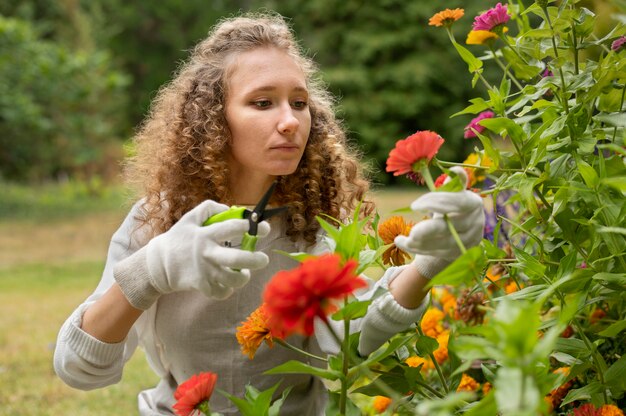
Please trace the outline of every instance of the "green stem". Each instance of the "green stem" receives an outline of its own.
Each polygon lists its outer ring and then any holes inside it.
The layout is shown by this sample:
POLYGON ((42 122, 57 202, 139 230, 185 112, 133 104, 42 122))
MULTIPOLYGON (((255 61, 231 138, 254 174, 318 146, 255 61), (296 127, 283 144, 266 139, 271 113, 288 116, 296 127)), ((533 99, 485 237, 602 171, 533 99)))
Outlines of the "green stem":
MULTIPOLYGON (((349 345, 350 327, 350 323, 348 319, 344 317, 344 334, 342 346, 342 356, 343 354, 342 371, 343 376, 341 382, 340 398, 339 405, 340 415, 345 415, 346 411, 347 403, 347 388, 348 390, 347 381, 348 383, 347 376, 349 369, 349 345)), ((344 306, 347 306, 347 297, 344 301, 344 306)))
MULTIPOLYGON (((437 164, 443 166, 455 166, 466 167, 476 169, 488 170, 491 167, 485 166, 460 163, 443 161, 437 160, 437 164)), ((522 169, 508 169, 498 168, 493 172, 511 172, 515 173, 520 172, 526 172, 522 169)))
MULTIPOLYGON (((601 363, 600 358, 598 358, 598 352, 596 348, 593 343, 589 340, 584 332, 584 330, 578 321, 574 319, 571 321, 581 339, 587 348, 590 352, 591 358, 595 365, 596 373, 600 382, 604 387, 605 384, 604 373, 606 370, 606 366, 602 366, 601 363)), ((555 293, 560 299, 562 304, 565 304, 565 297, 559 289, 555 289, 555 293)), ((603 388, 603 395, 604 403, 607 404, 609 403, 608 397, 605 388, 603 388)))
POLYGON ((278 344, 286 348, 299 353, 310 358, 324 362, 328 362, 328 360, 327 359, 310 353, 304 350, 298 348, 288 343, 283 340, 278 338, 274 338, 273 340, 278 344))
POLYGON ((503 32, 501 36, 500 36, 503 40, 505 44, 525 65, 529 65, 526 59, 510 44, 509 39, 509 37, 505 34, 503 32))
MULTIPOLYGON (((621 100, 620 99, 619 113, 620 111, 621 113, 624 102, 626 90, 626 85, 624 85, 622 89, 621 100)), ((616 134, 618 127, 614 127, 614 130, 612 138, 612 143, 615 143, 616 134)))
MULTIPOLYGON (((419 380, 414 379, 413 382, 439 398, 444 398, 445 396, 429 385, 419 380)), ((378 374, 391 376, 396 377, 399 379, 404 380, 404 378, 395 374, 375 369, 371 369, 370 372, 378 374)))
MULTIPOLYGON (((566 114, 569 114, 569 108, 566 95, 566 88, 564 76, 561 66, 559 65, 558 69, 561 81, 562 86, 561 95, 561 100, 566 114)), ((558 60, 559 56, 558 49, 556 43, 554 28, 551 21, 549 14, 546 7, 544 7, 543 10, 547 22, 551 30, 552 34, 551 39, 553 48, 555 55, 555 59, 558 60)))
MULTIPOLYGON (((444 375, 442 370, 432 352, 429 352, 428 355, 433 363, 442 385, 446 394, 448 394, 450 391, 448 386, 444 375)), ((425 336, 422 330, 421 325, 417 324, 417 330, 420 335, 421 336, 425 336)))
POLYGON ((494 49, 492 44, 489 44, 489 48, 491 51, 494 58, 494 60, 503 71, 506 78, 508 76, 511 80, 517 87, 520 91, 524 88, 523 87, 516 78, 513 74, 511 74, 507 66, 504 65, 498 57, 495 50, 494 49))
POLYGON ((578 45, 576 35, 576 28, 574 24, 572 24, 572 40, 573 48, 574 62, 575 74, 578 75, 579 73, 579 60, 578 45))

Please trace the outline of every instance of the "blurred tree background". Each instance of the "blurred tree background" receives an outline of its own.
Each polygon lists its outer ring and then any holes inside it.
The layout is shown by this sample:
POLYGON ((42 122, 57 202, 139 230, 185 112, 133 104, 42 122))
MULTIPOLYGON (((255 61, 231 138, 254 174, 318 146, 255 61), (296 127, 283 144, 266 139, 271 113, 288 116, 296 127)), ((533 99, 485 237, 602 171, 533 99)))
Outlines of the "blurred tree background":
MULTIPOLYGON (((113 180, 117 178, 124 145, 131 137, 159 87, 168 80, 194 44, 205 36, 209 29, 220 17, 250 10, 272 9, 290 18, 298 38, 319 64, 326 82, 339 100, 340 117, 345 120, 352 142, 359 146, 377 174, 374 179, 378 184, 403 183, 404 179, 393 178, 384 173, 384 161, 396 141, 418 130, 428 129, 439 132, 448 141, 439 154, 443 159, 458 161, 476 144, 463 139, 463 129, 471 116, 449 117, 465 107, 468 99, 476 94, 470 90, 466 66, 458 57, 441 29, 428 26, 428 18, 444 8, 463 7, 467 15, 454 27, 457 40, 463 44, 474 15, 496 4, 490 0, 467 0, 448 3, 392 0, 365 1, 361 0, 162 0, 157 3, 146 0, 0 0, 0 180, 33 183, 63 180, 68 178, 113 180)), ((596 0, 586 2, 591 10, 600 9, 609 27, 612 11, 626 8, 624 0, 596 0)), ((487 73, 497 84, 499 75, 487 73)))

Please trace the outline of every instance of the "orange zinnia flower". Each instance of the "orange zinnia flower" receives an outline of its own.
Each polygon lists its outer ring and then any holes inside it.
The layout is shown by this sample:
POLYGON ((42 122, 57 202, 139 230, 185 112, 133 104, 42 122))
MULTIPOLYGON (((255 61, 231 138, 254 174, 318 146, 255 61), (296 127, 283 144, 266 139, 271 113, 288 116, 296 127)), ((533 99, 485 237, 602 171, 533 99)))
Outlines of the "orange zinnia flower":
POLYGON ((392 216, 379 225, 378 231, 379 235, 385 244, 392 244, 382 255, 382 262, 387 265, 397 266, 405 264, 410 257, 410 254, 398 248, 394 243, 395 237, 401 235, 408 236, 412 226, 415 225, 411 222, 406 222, 402 216, 392 216))
POLYGON ((419 163, 427 163, 431 161, 437 153, 439 149, 444 142, 444 139, 436 133, 431 131, 419 131, 405 139, 397 141, 395 148, 390 151, 389 156, 386 162, 386 172, 392 172, 397 176, 414 172, 419 174, 419 163))
POLYGON ((464 9, 457 8, 455 9, 446 9, 435 14, 429 20, 429 25, 438 27, 442 26, 449 25, 460 19, 464 14, 464 9))
POLYGON ((241 346, 242 352, 248 355, 251 360, 264 340, 271 349, 274 345, 273 340, 274 336, 281 339, 285 336, 276 336, 276 332, 272 333, 271 327, 265 307, 265 303, 252 312, 245 322, 242 322, 242 326, 237 327, 236 337, 241 346))
POLYGON ((284 331, 285 337, 296 332, 309 336, 313 334, 315 316, 326 321, 326 316, 337 309, 334 301, 343 299, 357 289, 366 286, 365 281, 355 274, 357 262, 353 260, 348 261, 342 266, 340 256, 336 254, 328 254, 306 260, 295 269, 277 272, 267 285, 263 297, 266 307, 265 311, 270 316, 272 332, 277 331, 284 331))
POLYGON ((423 364, 422 368, 421 366, 421 371, 425 371, 429 369, 433 369, 434 365, 430 359, 426 359, 418 356, 411 356, 406 359, 405 362, 409 367, 416 368, 423 364))
POLYGON ((615 406, 613 405, 602 405, 598 410, 598 415, 601 416, 624 416, 624 412, 615 406))
POLYGON ((438 335, 436 339, 439 345, 435 351, 433 351, 433 355, 436 361, 440 364, 444 362, 449 357, 448 349, 449 335, 449 331, 445 331, 438 335))
POLYGON ((387 410, 392 401, 390 398, 383 396, 375 396, 374 400, 372 405, 374 410, 378 413, 381 413, 387 410))
POLYGON ((456 391, 458 392, 463 391, 477 391, 479 387, 479 383, 474 379, 470 376, 464 373, 463 372, 461 381, 456 391))
POLYGON ((213 392, 217 379, 217 375, 210 372, 204 372, 193 376, 183 383, 179 385, 174 393, 174 397, 176 401, 173 408, 178 416, 190 416, 194 414, 196 410, 202 408, 208 410, 208 402, 213 392))
POLYGON ((423 333, 428 336, 433 338, 437 338, 440 334, 444 332, 442 321, 445 315, 442 311, 437 308, 429 308, 424 314, 422 318, 420 323, 423 333))

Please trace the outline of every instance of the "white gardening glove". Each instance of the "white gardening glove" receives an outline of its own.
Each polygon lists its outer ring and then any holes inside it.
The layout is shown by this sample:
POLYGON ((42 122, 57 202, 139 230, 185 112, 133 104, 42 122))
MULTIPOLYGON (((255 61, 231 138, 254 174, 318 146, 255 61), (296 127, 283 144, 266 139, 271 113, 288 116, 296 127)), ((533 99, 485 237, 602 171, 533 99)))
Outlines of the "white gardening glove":
POLYGON ((464 190, 459 192, 430 192, 416 199, 410 206, 412 210, 423 212, 433 212, 432 218, 424 220, 413 226, 408 236, 399 236, 395 238, 395 245, 401 249, 415 254, 414 263, 420 273, 426 278, 431 279, 459 256, 461 252, 442 215, 447 214, 465 247, 468 249, 478 244, 482 239, 485 221, 482 197, 473 192, 466 190, 467 174, 463 168, 456 166, 451 168, 459 177, 464 190))
MULTIPOLYGON (((234 290, 245 285, 250 279, 250 270, 264 268, 269 262, 267 255, 261 252, 253 252, 225 246, 223 242, 240 241, 249 228, 249 221, 242 219, 231 219, 205 226, 201 225, 206 219, 229 208, 228 206, 208 200, 203 202, 184 215, 179 221, 166 232, 154 238, 143 248, 116 266, 114 273, 116 280, 133 306, 146 310, 160 295, 174 292, 190 290, 199 290, 208 297, 223 299, 231 295, 234 290), (127 261, 132 264, 122 264, 127 261)), ((266 221, 258 224, 258 236, 263 237, 269 233, 270 227, 266 221)))

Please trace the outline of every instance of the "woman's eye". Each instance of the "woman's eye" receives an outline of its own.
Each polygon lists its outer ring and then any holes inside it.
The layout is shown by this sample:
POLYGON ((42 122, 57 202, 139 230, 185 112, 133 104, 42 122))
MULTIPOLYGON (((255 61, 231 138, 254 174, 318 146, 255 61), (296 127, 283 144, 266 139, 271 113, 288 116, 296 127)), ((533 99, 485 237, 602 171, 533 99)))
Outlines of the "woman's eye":
POLYGON ((271 101, 269 100, 258 100, 253 102, 253 104, 257 107, 262 108, 266 108, 270 106, 271 105, 271 101))
POLYGON ((293 107, 299 109, 301 109, 306 108, 308 104, 307 101, 302 100, 298 100, 293 103, 293 107))

